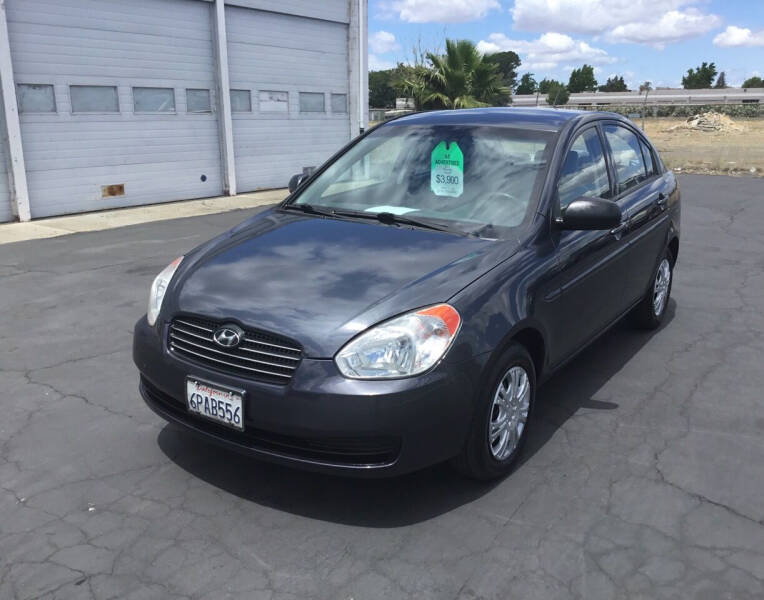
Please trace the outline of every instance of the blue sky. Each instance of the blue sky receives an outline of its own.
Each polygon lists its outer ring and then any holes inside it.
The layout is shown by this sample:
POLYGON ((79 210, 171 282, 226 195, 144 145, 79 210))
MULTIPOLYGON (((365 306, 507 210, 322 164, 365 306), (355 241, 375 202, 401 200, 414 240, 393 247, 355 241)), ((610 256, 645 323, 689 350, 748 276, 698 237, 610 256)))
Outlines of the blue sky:
POLYGON ((647 79, 657 86, 681 87, 682 74, 704 61, 714 61, 719 71, 725 71, 728 85, 739 85, 752 74, 764 77, 764 0, 373 0, 369 0, 369 66, 370 70, 393 67, 398 61, 411 62, 412 48, 419 43, 424 49, 442 49, 444 38, 471 39, 485 52, 514 49, 522 58, 520 73, 533 72, 538 80, 546 76, 567 81, 571 69, 586 63, 594 65, 597 79, 602 83, 612 74, 623 75, 632 89, 647 79))

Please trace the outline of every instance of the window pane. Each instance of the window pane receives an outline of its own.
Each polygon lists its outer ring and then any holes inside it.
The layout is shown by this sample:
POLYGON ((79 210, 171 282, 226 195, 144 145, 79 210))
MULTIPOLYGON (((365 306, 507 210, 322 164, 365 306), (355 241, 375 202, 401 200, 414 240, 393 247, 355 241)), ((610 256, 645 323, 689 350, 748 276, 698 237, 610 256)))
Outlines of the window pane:
POLYGON ((72 111, 76 113, 85 112, 119 112, 119 107, 117 89, 115 86, 84 86, 76 85, 70 87, 70 94, 72 107, 72 111))
POLYGON ((642 182, 646 177, 645 165, 643 160, 638 138, 634 133, 623 127, 616 125, 606 125, 604 129, 606 137, 611 149, 617 175, 618 185, 618 192, 620 193, 642 182))
POLYGON ((206 113, 211 111, 210 91, 207 89, 186 89, 187 103, 187 112, 192 113, 206 113))
POLYGON ((18 84, 18 104, 20 113, 47 113, 56 112, 55 98, 53 85, 43 84, 18 84))
POLYGON ((299 95, 300 112, 325 112, 325 99, 323 93, 316 93, 300 92, 299 95))
POLYGON ((288 112, 288 92, 278 91, 259 91, 259 110, 265 112, 288 112))
POLYGON ((331 107, 332 113, 347 113, 347 98, 346 94, 331 94, 331 107))
POLYGON ((649 177, 655 174, 655 169, 651 151, 647 145, 640 139, 640 144, 645 162, 647 175, 649 177))
POLYGON ((135 112, 175 112, 175 101, 174 90, 171 88, 159 88, 137 87, 133 89, 135 112))
POLYGON ((572 201, 581 196, 607 198, 610 194, 609 180, 603 151, 599 136, 595 128, 590 128, 579 135, 570 148, 562 168, 558 188, 558 192, 561 208, 565 208, 572 201))
POLYGON ((232 112, 251 112, 252 109, 251 104, 251 96, 249 90, 234 90, 230 90, 231 104, 231 108, 232 112))

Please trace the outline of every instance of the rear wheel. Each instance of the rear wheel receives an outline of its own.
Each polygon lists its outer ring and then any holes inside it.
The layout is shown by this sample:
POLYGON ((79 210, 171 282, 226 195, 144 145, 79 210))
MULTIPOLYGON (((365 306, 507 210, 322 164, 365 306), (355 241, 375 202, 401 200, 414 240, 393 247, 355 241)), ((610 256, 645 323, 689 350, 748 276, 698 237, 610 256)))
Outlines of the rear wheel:
POLYGON ((632 314, 632 319, 637 326, 647 329, 655 329, 662 323, 670 296, 673 278, 673 259, 669 251, 667 250, 656 268, 651 285, 641 302, 634 310, 632 314))
POLYGON ((490 383, 481 393, 468 440, 462 452, 455 460, 455 464, 462 473, 473 478, 485 480, 501 477, 510 470, 520 453, 526 437, 532 405, 535 398, 536 384, 534 365, 527 351, 520 344, 512 344, 501 356, 488 379, 490 383))

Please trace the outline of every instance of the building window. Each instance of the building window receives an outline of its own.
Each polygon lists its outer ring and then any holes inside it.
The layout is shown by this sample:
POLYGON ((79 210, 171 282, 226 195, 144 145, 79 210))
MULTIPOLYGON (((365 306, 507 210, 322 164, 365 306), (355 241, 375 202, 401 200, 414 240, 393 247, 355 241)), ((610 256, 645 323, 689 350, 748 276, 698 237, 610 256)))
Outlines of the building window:
POLYGON ((299 102, 300 112, 317 112, 321 113, 325 112, 325 98, 323 93, 303 92, 299 92, 299 102))
POLYGON ((331 107, 332 113, 347 113, 347 94, 331 94, 331 107))
POLYGON ((53 85, 47 84, 18 84, 18 105, 20 113, 56 113, 56 108, 54 90, 53 85))
POLYGON ((119 106, 118 95, 116 86, 105 86, 71 85, 70 90, 72 113, 119 113, 119 106))
POLYGON ((134 107, 134 112, 139 113, 175 112, 175 98, 174 89, 170 88, 133 87, 134 107))
POLYGON ((232 112, 252 112, 251 99, 251 95, 249 90, 238 90, 230 89, 231 107, 232 112))
POLYGON ((187 112, 192 113, 207 113, 211 112, 211 108, 210 91, 207 89, 186 89, 187 105, 187 112))
POLYGON ((282 91, 259 91, 259 110, 262 112, 288 112, 288 92, 282 91))

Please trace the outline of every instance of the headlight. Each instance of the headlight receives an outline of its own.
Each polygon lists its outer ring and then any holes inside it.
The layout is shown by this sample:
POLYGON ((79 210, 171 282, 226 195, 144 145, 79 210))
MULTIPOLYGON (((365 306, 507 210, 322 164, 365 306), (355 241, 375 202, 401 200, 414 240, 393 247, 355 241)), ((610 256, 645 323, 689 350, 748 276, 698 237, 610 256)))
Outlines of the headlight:
POLYGON ((151 287, 148 302, 147 318, 149 325, 153 326, 156 322, 159 315, 165 293, 168 286, 183 257, 181 256, 173 261, 163 270, 159 274, 155 279, 151 287))
POLYGON ((335 361, 340 371, 345 377, 357 379, 383 379, 407 377, 425 372, 437 363, 449 348, 460 326, 460 316, 454 308, 445 303, 406 314, 372 327, 344 346, 336 356, 335 361))

